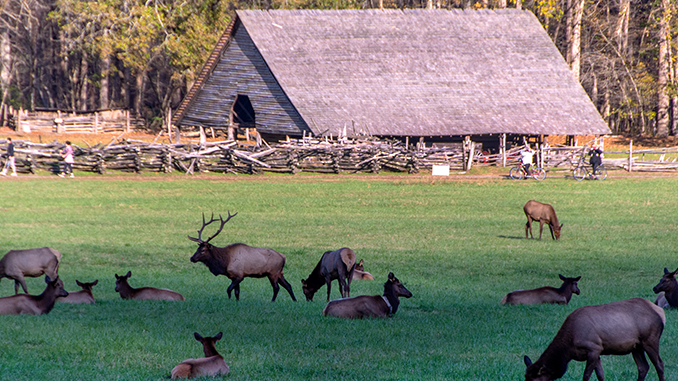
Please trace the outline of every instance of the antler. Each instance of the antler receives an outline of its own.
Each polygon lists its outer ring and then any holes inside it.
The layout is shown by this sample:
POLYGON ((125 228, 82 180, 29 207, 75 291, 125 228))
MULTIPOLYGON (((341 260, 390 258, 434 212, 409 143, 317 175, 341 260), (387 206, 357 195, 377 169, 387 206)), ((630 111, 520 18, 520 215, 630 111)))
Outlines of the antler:
POLYGON ((224 225, 233 217, 237 216, 237 213, 231 215, 229 210, 228 213, 228 217, 225 221, 222 217, 221 214, 219 215, 220 227, 214 235, 210 237, 206 240, 202 240, 201 236, 203 231, 205 227, 213 222, 218 220, 214 218, 213 212, 210 221, 206 222, 204 213, 204 211, 202 215, 203 219, 202 227, 198 231, 198 239, 190 236, 187 237, 191 240, 200 243, 208 243, 212 239, 216 237, 223 229, 224 225))

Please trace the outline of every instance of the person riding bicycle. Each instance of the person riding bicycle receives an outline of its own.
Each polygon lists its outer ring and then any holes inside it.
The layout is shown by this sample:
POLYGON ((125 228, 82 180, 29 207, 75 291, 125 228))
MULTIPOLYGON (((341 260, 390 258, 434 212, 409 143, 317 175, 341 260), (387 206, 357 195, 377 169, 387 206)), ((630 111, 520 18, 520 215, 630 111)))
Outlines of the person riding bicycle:
POLYGON ((589 150, 590 158, 589 163, 592 165, 593 173, 594 178, 596 176, 596 172, 598 168, 602 163, 601 154, 602 156, 603 152, 597 145, 593 145, 590 151, 589 150))
POLYGON ((526 172, 528 176, 531 175, 530 167, 532 163, 535 151, 533 151, 529 145, 530 144, 527 144, 525 149, 521 151, 520 152, 520 156, 521 154, 520 160, 524 166, 526 172))

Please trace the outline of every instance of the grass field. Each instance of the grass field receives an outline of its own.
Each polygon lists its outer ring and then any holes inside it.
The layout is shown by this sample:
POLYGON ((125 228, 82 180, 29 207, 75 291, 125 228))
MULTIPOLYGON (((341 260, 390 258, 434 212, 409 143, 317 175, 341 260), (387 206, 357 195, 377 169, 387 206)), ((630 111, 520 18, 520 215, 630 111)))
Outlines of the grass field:
MULTIPOLYGON (((659 280, 664 268, 677 269, 678 178, 611 178, 603 182, 578 182, 563 178, 517 182, 499 178, 464 181, 433 180, 426 176, 358 176, 354 177, 290 176, 233 177, 130 176, 122 178, 94 177, 70 179, 22 177, 1 183, 1 254, 11 249, 50 246, 64 253, 59 274, 69 290, 76 290, 75 281, 100 281, 94 289, 96 305, 57 305, 48 316, 0 316, 0 380, 163 380, 175 365, 186 358, 203 356, 200 344, 193 339, 193 331, 209 337, 223 330, 224 338, 216 346, 231 368, 230 380, 524 380, 523 354, 538 358, 567 315, 578 307, 636 297, 655 299, 651 289, 659 280), (300 280, 309 274, 325 250, 351 246, 377 280, 352 283, 352 295, 381 294, 388 271, 392 271, 415 296, 401 300, 401 309, 391 319, 350 321, 322 317, 325 289, 321 289, 312 303, 304 301, 300 280), (212 276, 204 265, 188 261, 198 245, 186 239, 201 226, 201 213, 239 212, 213 241, 219 247, 236 241, 275 249, 287 256, 285 274, 300 302, 294 303, 282 288, 275 304, 270 302, 272 291, 266 279, 246 279, 241 285, 241 301, 227 299, 228 278, 212 276), (583 277, 579 283, 582 293, 565 306, 500 306, 499 301, 510 290, 560 284, 558 274, 583 277), (543 241, 525 240, 523 205, 530 198, 553 204, 563 225, 561 242, 553 242, 546 227, 543 241), (114 292, 114 275, 132 270, 131 286, 148 285, 176 290, 186 296, 186 302, 125 302, 114 292)), ((667 380, 678 380, 678 312, 669 310, 661 347, 667 380)), ((607 381, 636 379, 636 368, 631 356, 603 358, 607 381)), ((563 380, 580 380, 583 372, 583 363, 572 362, 563 380)), ((38 293, 44 289, 44 279, 29 278, 29 292, 38 293)), ((0 296, 13 295, 13 281, 0 281, 0 296)), ((647 380, 657 379, 652 368, 647 380)))

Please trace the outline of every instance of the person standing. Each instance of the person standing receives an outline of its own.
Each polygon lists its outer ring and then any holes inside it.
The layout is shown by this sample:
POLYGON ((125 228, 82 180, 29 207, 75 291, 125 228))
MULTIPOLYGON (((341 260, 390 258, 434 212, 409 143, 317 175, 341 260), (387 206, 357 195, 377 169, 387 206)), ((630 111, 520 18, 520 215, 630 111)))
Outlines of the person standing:
POLYGON ((593 145, 590 151, 589 150, 590 158, 589 163, 592 165, 593 173, 594 178, 596 176, 596 172, 598 168, 602 163, 601 154, 602 156, 603 152, 597 145, 593 145))
POLYGON ((12 172, 11 176, 17 176, 15 162, 15 158, 14 145, 10 136, 5 140, 7 140, 7 160, 2 171, 0 175, 5 176, 11 166, 12 172))
POLYGON ((64 167, 63 171, 58 176, 63 177, 68 173, 70 178, 74 177, 72 166, 74 162, 73 149, 70 141, 66 141, 66 146, 61 153, 64 160, 64 167))

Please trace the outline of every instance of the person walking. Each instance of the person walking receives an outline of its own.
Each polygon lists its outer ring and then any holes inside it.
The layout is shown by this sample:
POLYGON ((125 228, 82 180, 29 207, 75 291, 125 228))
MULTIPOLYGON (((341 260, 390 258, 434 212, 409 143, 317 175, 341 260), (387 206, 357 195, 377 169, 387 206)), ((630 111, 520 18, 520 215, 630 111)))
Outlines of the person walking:
POLYGON ((15 162, 15 158, 14 145, 10 136, 5 140, 7 140, 7 160, 0 175, 5 176, 10 166, 12 170, 11 176, 17 176, 15 162))
POLYGON ((74 177, 72 166, 74 162, 73 149, 70 141, 66 141, 66 146, 61 153, 64 160, 64 167, 63 171, 58 175, 61 177, 65 177, 66 174, 69 174, 69 177, 74 177))
POLYGON ((597 172, 596 172, 598 168, 602 163, 601 154, 602 156, 603 152, 597 145, 593 145, 590 151, 589 150, 590 158, 589 162, 592 166, 593 174, 594 178, 597 174, 597 172))

